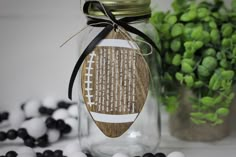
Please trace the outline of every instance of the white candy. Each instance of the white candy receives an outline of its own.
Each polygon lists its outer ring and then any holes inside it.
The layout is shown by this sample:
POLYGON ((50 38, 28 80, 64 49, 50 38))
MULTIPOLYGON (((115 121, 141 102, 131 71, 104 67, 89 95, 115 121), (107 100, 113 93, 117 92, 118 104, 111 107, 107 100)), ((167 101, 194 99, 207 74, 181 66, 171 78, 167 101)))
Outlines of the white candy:
POLYGON ((20 127, 25 120, 25 115, 23 111, 19 108, 15 109, 10 112, 9 121, 12 127, 12 128, 16 129, 20 127))
POLYGON ((87 157, 86 154, 85 154, 82 152, 75 152, 71 153, 67 156, 70 157, 87 157))
POLYGON ((72 118, 69 118, 65 120, 65 123, 69 125, 70 125, 71 129, 71 132, 67 134, 64 135, 71 137, 74 137, 78 135, 78 129, 79 125, 78 127, 78 121, 76 119, 72 118))
POLYGON ((48 139, 49 143, 54 143, 58 141, 60 137, 60 132, 59 131, 54 129, 50 129, 49 131, 48 129, 47 136, 48 134, 48 139))
POLYGON ((65 109, 58 109, 60 110, 56 110, 53 114, 52 117, 56 120, 61 119, 65 119, 69 117, 69 114, 67 110, 65 109))
POLYGON ((38 101, 34 100, 31 100, 29 101, 25 104, 24 109, 26 117, 36 117, 40 116, 39 109, 41 105, 42 104, 38 101))
POLYGON ((37 139, 38 138, 46 134, 47 130, 45 123, 45 121, 41 118, 33 118, 33 119, 26 121, 22 124, 22 127, 26 129, 29 135, 37 139))
POLYGON ((46 97, 42 102, 43 106, 47 107, 48 108, 56 109, 57 107, 58 100, 52 97, 46 97))
POLYGON ((79 142, 73 142, 71 143, 65 147, 64 154, 67 156, 75 152, 81 152, 81 148, 79 142))
POLYGON ((25 154, 29 155, 33 157, 37 155, 36 154, 34 150, 32 148, 24 146, 24 147, 19 148, 17 151, 18 155, 20 154, 24 154, 25 156, 25 154))
POLYGON ((113 157, 130 157, 128 155, 121 153, 117 153, 112 156, 113 157))
POLYGON ((75 105, 71 105, 68 109, 69 114, 73 117, 78 117, 78 108, 77 104, 75 105))
POLYGON ((17 157, 36 157, 36 154, 32 155, 33 154, 18 154, 17 157))
POLYGON ((167 157, 185 157, 185 155, 181 152, 174 152, 170 153, 167 157))

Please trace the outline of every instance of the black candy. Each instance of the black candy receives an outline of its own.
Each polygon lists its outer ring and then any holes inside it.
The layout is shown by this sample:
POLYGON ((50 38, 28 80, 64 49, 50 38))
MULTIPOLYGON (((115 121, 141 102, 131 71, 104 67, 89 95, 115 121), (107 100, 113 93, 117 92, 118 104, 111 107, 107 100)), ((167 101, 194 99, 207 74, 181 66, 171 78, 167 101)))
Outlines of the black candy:
POLYGON ((3 112, 0 117, 1 117, 2 120, 7 120, 9 116, 9 113, 7 112, 3 112))
POLYGON ((38 157, 43 157, 43 154, 39 152, 37 152, 36 155, 38 157))
POLYGON ((45 135, 37 139, 37 145, 41 147, 47 147, 49 143, 48 140, 48 136, 46 133, 45 135))
POLYGON ((56 157, 63 157, 63 151, 61 150, 56 150, 55 152, 54 150, 53 156, 56 157))
POLYGON ((20 109, 24 111, 25 105, 25 104, 24 102, 23 104, 21 104, 20 108, 22 108, 20 109))
POLYGON ((64 128, 60 131, 64 134, 67 134, 71 132, 71 127, 67 124, 65 124, 64 128))
POLYGON ((8 157, 16 157, 17 155, 18 154, 14 151, 11 151, 7 152, 5 156, 8 157))
POLYGON ((85 153, 87 157, 94 157, 89 153, 85 153))
POLYGON ((56 128, 56 120, 52 119, 54 118, 49 117, 48 119, 47 117, 46 123, 45 121, 47 128, 56 128))
POLYGON ((16 131, 12 129, 7 132, 7 137, 8 139, 13 140, 17 138, 17 131, 16 131))
POLYGON ((142 156, 144 157, 156 157, 151 153, 147 153, 142 156))
POLYGON ((24 139, 28 138, 28 134, 26 129, 24 128, 19 128, 17 132, 18 136, 19 137, 23 139, 24 139))
POLYGON ((165 157, 167 156, 163 153, 159 153, 155 154, 155 157, 165 157))
POLYGON ((57 108, 61 108, 68 109, 71 105, 71 104, 64 101, 59 101, 61 102, 58 102, 57 106, 59 107, 57 108))
POLYGON ((56 121, 56 128, 61 131, 64 129, 65 129, 66 125, 64 121, 60 119, 56 121))
POLYGON ((53 157, 54 153, 54 152, 50 150, 46 150, 43 152, 43 156, 46 157, 53 157))
POLYGON ((30 137, 24 140, 25 147, 26 146, 31 147, 31 148, 35 147, 35 140, 32 138, 30 137))
POLYGON ((39 108, 39 112, 42 114, 47 114, 47 108, 43 106, 42 106, 39 108))
POLYGON ((4 132, 0 131, 0 141, 5 141, 7 138, 7 134, 4 132))
POLYGON ((46 112, 47 115, 52 115, 54 111, 54 109, 48 108, 46 112))

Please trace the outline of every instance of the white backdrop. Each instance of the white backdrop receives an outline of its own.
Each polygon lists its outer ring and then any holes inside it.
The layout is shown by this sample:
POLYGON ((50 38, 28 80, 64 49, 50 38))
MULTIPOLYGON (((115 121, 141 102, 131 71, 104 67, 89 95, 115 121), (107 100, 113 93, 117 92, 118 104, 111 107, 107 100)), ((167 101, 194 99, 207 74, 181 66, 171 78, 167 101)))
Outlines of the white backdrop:
MULTIPOLYGON (((85 19, 80 10, 80 4, 79 0, 0 0, 0 111, 14 107, 27 99, 42 99, 46 96, 53 96, 59 98, 67 98, 67 88, 70 75, 77 58, 77 45, 78 39, 72 40, 69 44, 62 48, 58 46, 71 35, 79 30, 85 25, 85 19)), ((170 7, 171 0, 153 0, 152 5, 155 6, 157 2, 160 9, 164 10, 170 7)), ((76 89, 74 93, 76 99, 76 89)))

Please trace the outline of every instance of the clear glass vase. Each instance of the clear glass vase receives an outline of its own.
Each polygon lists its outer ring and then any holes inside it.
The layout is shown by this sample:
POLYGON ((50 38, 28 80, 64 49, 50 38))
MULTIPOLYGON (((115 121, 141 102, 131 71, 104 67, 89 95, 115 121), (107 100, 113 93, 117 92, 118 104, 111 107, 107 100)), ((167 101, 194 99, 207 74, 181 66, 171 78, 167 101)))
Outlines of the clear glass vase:
MULTIPOLYGON (((148 95, 142 110, 137 118, 134 122, 125 133, 118 137, 112 138, 105 135, 97 126, 90 114, 85 104, 84 99, 82 95, 81 78, 81 70, 78 77, 79 79, 79 140, 83 151, 88 152, 98 157, 109 157, 118 152, 121 152, 133 156, 142 155, 147 152, 156 152, 157 149, 160 142, 160 112, 159 114, 160 96, 159 89, 161 89, 159 82, 158 66, 159 58, 156 52, 153 52, 151 55, 145 56, 145 59, 150 66, 149 67, 151 73, 150 77, 151 76, 148 95)), ((82 42, 80 44, 80 55, 87 46, 96 36, 103 28, 89 26, 87 30, 83 32, 82 42)), ((144 20, 131 25, 145 32, 154 29, 151 25, 147 23, 148 19, 144 20)), ((143 43, 142 41, 139 45, 143 53, 147 53, 150 49, 149 45, 143 43)), ((132 35, 133 40, 140 39, 138 36, 132 35)), ((150 4, 150 1, 141 1, 138 3, 144 2, 150 4)), ((156 36, 151 33, 147 33, 154 36, 156 36)), ((155 38, 149 37, 153 40, 155 38)), ((107 0, 104 2, 108 2, 107 0)))

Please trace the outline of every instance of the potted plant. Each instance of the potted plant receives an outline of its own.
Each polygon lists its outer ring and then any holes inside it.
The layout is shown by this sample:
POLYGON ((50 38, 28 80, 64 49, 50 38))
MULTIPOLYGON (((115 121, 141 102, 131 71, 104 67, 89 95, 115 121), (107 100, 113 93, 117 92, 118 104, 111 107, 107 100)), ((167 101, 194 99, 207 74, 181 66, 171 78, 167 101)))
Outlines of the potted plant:
POLYGON ((163 72, 162 77, 162 85, 166 88, 162 97, 163 103, 170 114, 170 131, 172 135, 184 140, 205 141, 212 141, 221 139, 229 134, 229 128, 228 119, 230 112, 230 108, 235 95, 233 88, 236 81, 236 9, 236 1, 232 1, 232 9, 226 8, 222 0, 216 0, 210 3, 205 1, 198 3, 194 1, 186 0, 176 0, 172 3, 173 11, 161 12, 153 13, 150 21, 154 26, 158 35, 155 40, 161 51, 162 65, 163 72))

